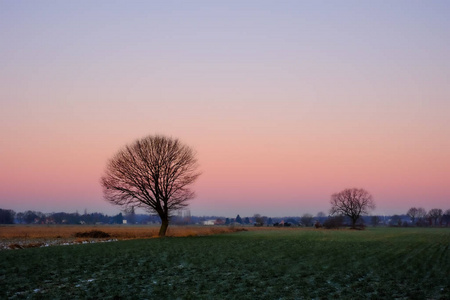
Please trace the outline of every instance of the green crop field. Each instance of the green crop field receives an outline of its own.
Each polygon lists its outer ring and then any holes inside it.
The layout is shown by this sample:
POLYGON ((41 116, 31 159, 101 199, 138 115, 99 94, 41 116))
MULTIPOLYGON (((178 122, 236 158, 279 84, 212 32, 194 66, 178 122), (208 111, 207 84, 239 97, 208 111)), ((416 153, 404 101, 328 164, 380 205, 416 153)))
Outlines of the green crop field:
POLYGON ((0 299, 38 298, 135 299, 322 299, 330 298, 361 299, 450 299, 450 229, 406 228, 373 228, 362 231, 344 230, 288 230, 252 231, 201 237, 186 237, 121 241, 116 242, 0 251, 0 299))

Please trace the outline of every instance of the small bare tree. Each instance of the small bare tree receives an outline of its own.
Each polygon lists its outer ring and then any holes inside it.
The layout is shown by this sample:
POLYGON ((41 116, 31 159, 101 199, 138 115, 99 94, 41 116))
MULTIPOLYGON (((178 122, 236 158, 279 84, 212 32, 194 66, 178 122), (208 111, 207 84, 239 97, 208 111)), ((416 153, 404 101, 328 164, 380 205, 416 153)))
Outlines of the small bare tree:
POLYGON ((255 214, 253 217, 255 221, 254 225, 257 226, 263 226, 266 222, 267 218, 266 216, 262 216, 259 214, 255 214))
POLYGON ((322 211, 321 211, 317 213, 316 217, 319 218, 325 218, 326 216, 326 214, 322 211))
POLYGON ((381 220, 379 216, 372 216, 371 218, 371 222, 372 226, 376 227, 377 226, 379 225, 381 220))
POLYGON ((418 209, 416 207, 412 207, 408 210, 407 215, 409 218, 410 216, 413 225, 415 224, 415 220, 418 215, 418 209))
POLYGON ((417 219, 416 224, 420 226, 424 226, 425 224, 425 219, 427 215, 427 211, 424 208, 420 207, 416 209, 418 210, 417 211, 416 218, 417 219))
POLYGON ((156 136, 148 136, 124 147, 109 161, 104 175, 101 180, 105 200, 113 204, 122 206, 126 208, 133 207, 139 207, 158 214, 161 220, 159 236, 165 236, 168 227, 171 213, 187 206, 187 201, 194 197, 194 192, 188 188, 199 177, 200 173, 196 171, 198 167, 196 156, 193 150, 176 139, 158 135, 156 136))
POLYGON ((352 189, 346 189, 338 193, 333 194, 331 197, 331 203, 332 207, 330 211, 331 215, 339 215, 341 214, 349 217, 352 221, 352 228, 355 228, 356 222, 362 214, 368 214, 370 210, 375 209, 375 204, 372 195, 364 189, 350 188, 352 189))
POLYGON ((301 222, 304 226, 309 227, 313 225, 313 218, 314 218, 312 214, 306 213, 305 214, 304 213, 300 219, 301 222))
POLYGON ((449 226, 450 222, 450 209, 447 209, 444 213, 442 219, 443 222, 445 222, 447 227, 449 226))
POLYGON ((443 212, 442 209, 434 208, 435 209, 431 209, 428 214, 430 218, 434 220, 434 225, 436 226, 438 225, 438 221, 442 216, 443 212))

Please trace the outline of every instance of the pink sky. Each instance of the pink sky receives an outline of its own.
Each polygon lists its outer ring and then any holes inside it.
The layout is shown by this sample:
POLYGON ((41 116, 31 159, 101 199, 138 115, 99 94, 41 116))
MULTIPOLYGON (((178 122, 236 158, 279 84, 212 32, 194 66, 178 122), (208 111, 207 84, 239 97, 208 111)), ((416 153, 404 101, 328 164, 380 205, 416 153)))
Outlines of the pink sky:
POLYGON ((103 200, 99 180, 108 159, 122 146, 148 134, 163 134, 179 138, 196 149, 203 174, 195 185, 197 196, 190 205, 192 215, 252 215, 256 213, 273 216, 299 215, 329 210, 329 195, 348 187, 363 187, 373 194, 379 214, 405 213, 410 206, 450 209, 450 91, 449 78, 450 28, 448 3, 433 1, 425 9, 420 3, 398 2, 387 4, 354 3, 351 10, 328 2, 318 4, 260 3, 209 5, 205 2, 190 4, 114 4, 102 9, 103 3, 26 3, 0 2, 0 101, 0 208, 45 211, 100 211, 112 214, 120 211, 103 200))

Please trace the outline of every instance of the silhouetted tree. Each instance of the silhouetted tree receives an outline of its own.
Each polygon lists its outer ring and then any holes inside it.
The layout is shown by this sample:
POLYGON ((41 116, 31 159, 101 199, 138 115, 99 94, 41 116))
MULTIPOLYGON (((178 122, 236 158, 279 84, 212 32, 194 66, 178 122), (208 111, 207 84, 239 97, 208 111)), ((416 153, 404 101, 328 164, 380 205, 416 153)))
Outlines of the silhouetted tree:
POLYGON ((296 220, 298 219, 294 217, 289 217, 285 219, 284 222, 285 227, 287 223, 291 224, 287 226, 293 225, 297 225, 300 223, 296 220))
POLYGON ((263 226, 267 218, 268 217, 262 216, 259 214, 255 214, 253 218, 254 218, 255 222, 254 225, 257 226, 263 226))
POLYGON ((135 224, 136 222, 136 215, 134 206, 133 206, 126 208, 124 212, 125 212, 125 218, 127 222, 127 223, 131 224, 135 224))
POLYGON ((89 213, 91 214, 81 215, 80 217, 81 221, 85 223, 86 224, 93 224, 110 223, 111 221, 110 217, 107 216, 101 213, 89 213))
POLYGON ((442 209, 434 208, 435 209, 431 209, 428 214, 431 219, 434 220, 434 225, 436 226, 438 225, 438 221, 442 216, 443 212, 442 209))
POLYGON ((364 189, 351 188, 353 189, 346 189, 338 193, 333 194, 331 197, 331 203, 332 207, 330 211, 331 215, 343 215, 347 216, 351 219, 352 223, 352 228, 355 228, 356 222, 362 214, 368 214, 370 210, 375 209, 375 204, 372 195, 364 189))
POLYGON ((393 226, 397 226, 400 227, 402 223, 401 218, 399 215, 396 214, 392 216, 390 221, 389 225, 393 226))
POLYGON ((442 221, 445 222, 447 227, 449 226, 450 222, 450 209, 447 209, 444 213, 442 217, 442 221))
POLYGON ((244 224, 250 224, 250 219, 247 217, 245 217, 244 220, 244 224))
POLYGON ((53 213, 48 216, 46 221, 50 223, 63 224, 76 224, 80 222, 80 218, 79 214, 73 213, 57 212, 59 213, 53 213))
POLYGON ((376 227, 377 226, 379 225, 380 221, 380 217, 378 216, 372 216, 371 218, 371 222, 372 226, 376 227))
POLYGON ((307 213, 303 214, 303 215, 300 220, 303 225, 309 227, 313 225, 313 215, 308 213, 307 213))
POLYGON ((226 221, 226 220, 222 218, 218 218, 214 221, 214 225, 224 225, 226 221))
POLYGON ((412 224, 415 224, 415 220, 418 214, 418 209, 416 207, 412 207, 408 210, 407 215, 409 217, 410 217, 412 224))
POLYGON ((23 221, 27 224, 36 223, 40 223, 42 219, 43 217, 44 219, 44 214, 41 212, 31 211, 27 211, 23 213, 23 221))
POLYGON ((315 218, 316 222, 315 222, 314 226, 316 226, 316 228, 319 228, 315 225, 320 225, 319 227, 322 227, 323 222, 326 220, 327 216, 324 212, 320 211, 321 212, 318 212, 315 218), (316 223, 319 222, 319 224, 316 223))
POLYGON ((14 224, 14 217, 16 213, 12 210, 2 209, 0 209, 0 224, 14 224))
POLYGON ((127 207, 140 207, 158 214, 161 220, 159 236, 165 236, 169 223, 169 219, 172 212, 187 207, 188 201, 194 197, 194 192, 188 188, 201 175, 197 171, 198 166, 195 152, 189 147, 183 144, 177 139, 158 136, 148 136, 124 147, 109 161, 104 175, 101 179, 105 199, 113 204, 127 207))
POLYGON ((19 224, 25 223, 24 222, 24 212, 20 212, 16 214, 16 219, 19 224))
POLYGON ((416 220, 417 218, 416 224, 420 226, 422 226, 426 225, 426 219, 427 213, 425 209, 421 207, 420 206, 417 210, 416 220))
POLYGON ((317 213, 316 217, 319 218, 326 218, 326 214, 323 212, 321 211, 317 213))
POLYGON ((335 215, 337 216, 331 216, 327 218, 324 222, 323 226, 327 229, 335 229, 343 226, 344 224, 344 216, 340 215, 335 215))
POLYGON ((242 219, 239 214, 236 216, 235 222, 236 220, 236 223, 242 224, 242 219))
POLYGON ((122 213, 119 213, 119 214, 113 217, 112 218, 112 223, 119 224, 123 224, 123 218, 124 220, 122 213))

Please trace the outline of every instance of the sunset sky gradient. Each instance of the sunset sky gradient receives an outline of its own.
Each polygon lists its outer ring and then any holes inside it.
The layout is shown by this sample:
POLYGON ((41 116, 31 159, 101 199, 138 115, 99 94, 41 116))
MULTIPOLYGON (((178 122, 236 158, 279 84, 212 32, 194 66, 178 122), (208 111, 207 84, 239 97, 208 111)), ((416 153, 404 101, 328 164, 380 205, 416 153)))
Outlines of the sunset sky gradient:
POLYGON ((0 1, 0 209, 81 212, 86 210, 117 214, 120 210, 104 201, 99 181, 108 159, 124 145, 149 134, 161 134, 176 137, 196 149, 203 174, 195 185, 197 196, 190 205, 192 215, 248 216, 257 213, 272 216, 299 215, 329 210, 330 195, 349 187, 365 188, 374 195, 377 214, 405 213, 410 206, 450 209, 450 1, 127 1, 0 1))

